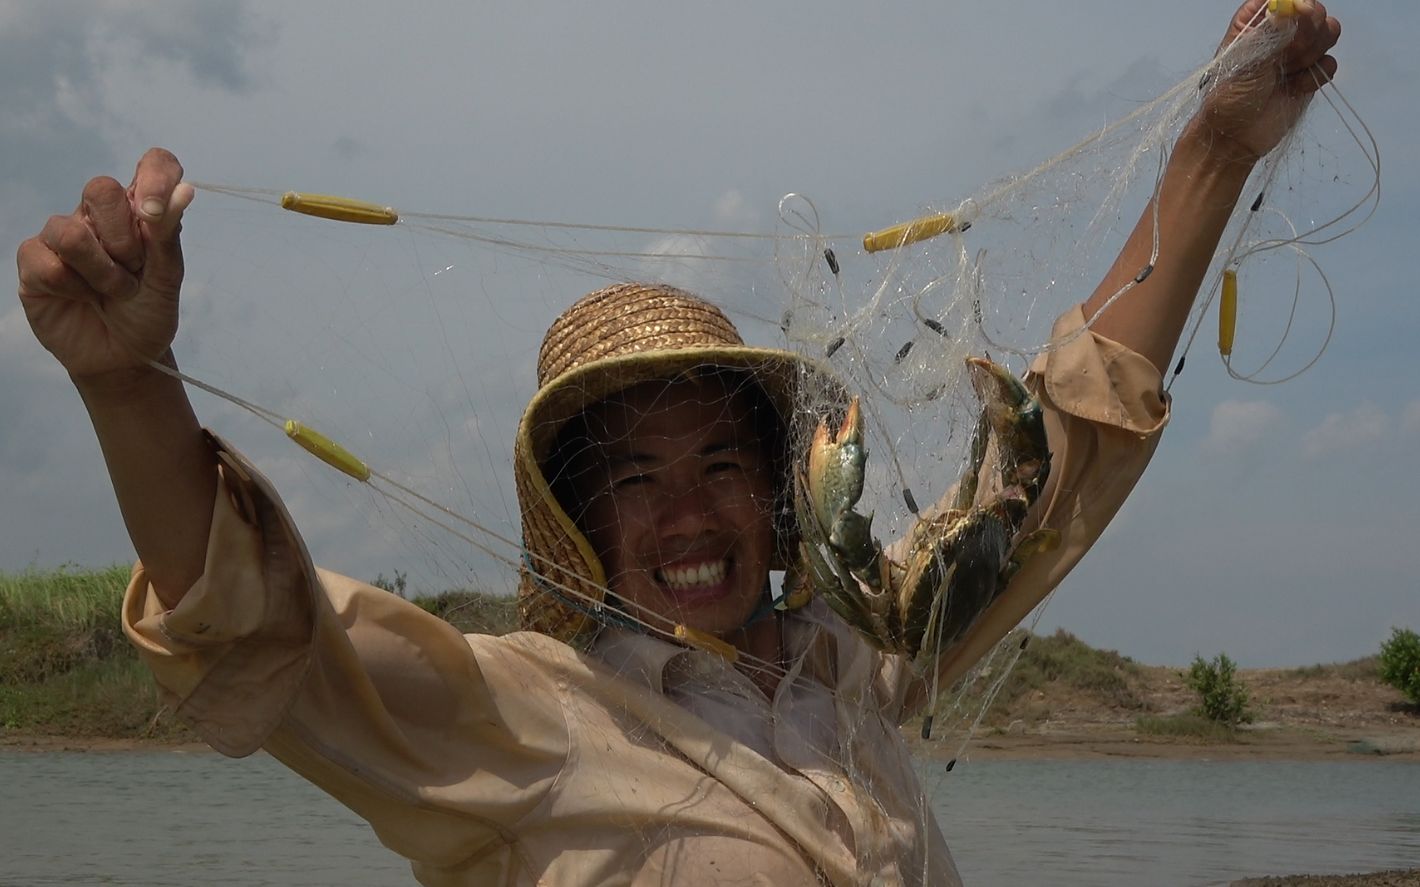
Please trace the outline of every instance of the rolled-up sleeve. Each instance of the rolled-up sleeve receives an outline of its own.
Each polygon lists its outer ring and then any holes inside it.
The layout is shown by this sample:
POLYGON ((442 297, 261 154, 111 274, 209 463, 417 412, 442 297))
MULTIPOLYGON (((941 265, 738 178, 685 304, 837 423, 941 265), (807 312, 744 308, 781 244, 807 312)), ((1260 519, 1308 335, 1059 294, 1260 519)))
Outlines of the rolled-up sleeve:
POLYGON ((167 610, 152 591, 141 564, 136 566, 123 603, 124 628, 177 714, 219 752, 240 757, 262 747, 366 818, 386 845, 412 859, 439 866, 458 864, 495 843, 508 843, 517 823, 544 801, 569 756, 569 739, 556 682, 523 646, 506 638, 462 635, 448 623, 397 596, 313 566, 295 526, 267 480, 215 436, 220 476, 204 574, 174 609, 167 610))
POLYGON ((1052 458, 1050 477, 1023 530, 1049 527, 1060 533, 1059 546, 1032 556, 958 644, 944 654, 938 668, 945 687, 971 667, 1053 590, 1103 533, 1148 465, 1169 417, 1169 402, 1158 370, 1144 357, 1116 342, 1084 329, 1084 315, 1078 305, 1057 319, 1051 340, 1062 344, 1037 358, 1025 380, 1042 404, 1052 458))

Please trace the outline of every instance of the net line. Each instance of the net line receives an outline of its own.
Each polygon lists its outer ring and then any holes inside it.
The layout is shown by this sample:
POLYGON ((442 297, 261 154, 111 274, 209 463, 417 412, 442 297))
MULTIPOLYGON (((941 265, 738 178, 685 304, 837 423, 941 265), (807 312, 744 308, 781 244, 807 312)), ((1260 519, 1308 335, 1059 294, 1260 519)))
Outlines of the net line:
MULTIPOLYGON (((812 266, 803 257, 812 256, 815 265, 819 254, 849 241, 848 235, 825 235, 818 232, 817 210, 809 203, 809 212, 781 203, 780 219, 795 231, 789 235, 704 228, 587 224, 438 213, 401 213, 401 219, 430 233, 479 240, 487 245, 536 254, 539 261, 551 255, 605 258, 672 258, 695 262, 756 261, 741 256, 620 250, 571 249, 476 233, 443 224, 453 222, 462 225, 509 225, 529 228, 683 236, 714 239, 727 238, 773 243, 775 254, 770 261, 782 271, 792 265, 784 257, 792 252, 794 267, 806 269, 812 266)), ((1026 188, 1035 179, 1086 154, 1110 133, 1123 131, 1161 108, 1171 108, 1170 115, 1177 116, 1195 101, 1198 90, 1193 81, 1196 75, 1201 81, 1245 62, 1241 38, 1217 57, 1163 95, 1023 175, 1007 181, 958 205, 955 214, 968 223, 977 221, 990 209, 1026 188)), ((863 319, 882 311, 900 269, 914 259, 905 250, 893 253, 877 287, 862 308, 825 332, 810 332, 830 358, 837 353, 853 355, 858 365, 870 365, 877 347, 863 331, 872 329, 863 319)), ((938 323, 924 307, 927 298, 938 290, 966 290, 971 304, 979 311, 983 297, 980 291, 982 278, 986 276, 984 248, 968 259, 964 232, 951 234, 960 262, 956 274, 937 276, 912 292, 909 304, 912 317, 929 328, 938 323)), ((877 396, 864 401, 874 424, 884 430, 896 420, 879 401, 912 407, 917 401, 900 399, 881 382, 886 373, 850 373, 854 380, 872 389, 877 396)), ((1327 227, 1321 224, 1310 231, 1266 241, 1248 251, 1240 250, 1244 232, 1240 231, 1228 256, 1234 263, 1257 251, 1312 243, 1305 238, 1327 227)), ((1155 195, 1165 160, 1163 148, 1147 148, 1152 142, 1166 142, 1167 128, 1164 122, 1153 123, 1127 165, 1130 170, 1140 157, 1157 151, 1157 169, 1154 175, 1155 195)), ((900 453, 895 438, 885 433, 882 440, 896 485, 904 491, 912 490, 905 466, 911 456, 900 453)), ((996 339, 977 321, 982 340, 1002 353, 1037 354, 1064 346, 1064 341, 1040 341, 1024 349, 996 339)), ((201 189, 233 197, 277 203, 280 191, 198 183, 201 189)), ((1148 272, 1160 250, 1157 224, 1150 263, 1136 277, 1110 296, 1105 307, 1127 294, 1148 272)), ((803 292, 810 288, 811 271, 799 269, 789 281, 792 292, 803 292)), ((471 529, 515 550, 518 545, 478 522, 471 522, 471 529)), ((933 402, 941 389, 950 385, 952 380, 936 385, 921 401, 933 402)), ((1096 312, 1075 335, 1083 334, 1098 316, 1096 312)), ((502 563, 516 566, 516 559, 500 555, 502 563)), ((451 507, 436 506, 445 515, 457 514, 451 507)), ((1359 208, 1376 190, 1374 185, 1369 194, 1355 205, 1359 208)), ((1253 47, 1253 54, 1267 51, 1267 46, 1253 47)), ((1277 165, 1269 164, 1269 176, 1276 173, 1277 165)), ((1343 107, 1350 109, 1344 98, 1338 99, 1343 107)), ((1328 94, 1327 101, 1341 113, 1328 94)), ((217 393, 215 387, 207 387, 208 392, 217 393)), ((233 401, 252 408, 238 398, 233 401)), ((1372 166, 1378 177, 1378 162, 1372 166)), ((1093 222, 1098 223, 1102 207, 1093 222)), ((790 326, 794 332, 803 327, 790 326)))
MULTIPOLYGON (((744 268, 770 277, 782 300, 742 300, 725 310, 770 331, 799 353, 827 361, 861 397, 871 439, 867 486, 892 539, 922 515, 918 504, 942 500, 942 482, 958 475, 967 457, 957 452, 975 424, 975 409, 963 386, 962 354, 988 351, 995 357, 1029 358, 1059 349, 1070 342, 1040 334, 1038 320, 1052 317, 1059 292, 1029 277, 1058 253, 1037 255, 995 238, 997 232, 1016 222, 1032 236, 1064 242, 1105 236, 1136 178, 1153 204, 1153 237, 1149 262, 1107 298, 1106 307, 1130 296, 1170 245, 1160 240, 1157 198, 1176 126, 1194 112, 1208 82, 1216 82, 1273 46, 1249 33, 1159 97, 1026 172, 934 209, 956 218, 955 230, 876 255, 859 247, 859 236, 822 233, 818 206, 800 194, 785 195, 778 207, 778 230, 771 233, 700 227, 623 226, 402 211, 399 226, 412 235, 467 241, 482 249, 598 278, 622 281, 640 276, 646 265, 724 269, 705 295, 713 297, 732 290, 744 268), (1032 225, 1028 210, 1102 168, 1107 188, 1096 204, 1071 195, 1059 200, 1061 212, 1032 225), (622 235, 658 237, 666 248, 615 246, 622 235), (1118 163, 1094 159, 1110 150, 1124 151, 1118 163), (1080 228, 1057 221, 1081 211, 1080 228), (609 234, 612 246, 592 241, 609 234)), ((1271 254, 1294 259, 1298 269, 1282 334, 1258 369, 1235 377, 1253 381, 1279 358, 1304 290, 1302 268, 1311 269, 1323 282, 1334 322, 1335 301, 1320 264, 1306 251, 1350 232, 1368 217, 1355 218, 1378 197, 1379 163, 1373 139, 1347 100, 1329 82, 1319 92, 1363 156, 1373 177, 1365 194, 1328 220, 1308 227, 1292 225, 1296 215, 1268 201, 1265 212, 1240 206, 1181 351, 1187 355, 1221 286, 1222 271, 1271 254)), ((1007 634, 954 687, 932 687, 926 711, 936 717, 937 739, 957 759, 964 756, 1023 651, 1019 635, 1007 634)), ((370 470, 373 494, 515 572, 524 562, 525 552, 516 538, 466 509, 421 491, 391 470, 370 470)), ((649 634, 677 643, 674 620, 601 588, 618 615, 649 634)), ((607 618, 607 604, 581 593, 562 564, 547 561, 531 565, 548 588, 607 618)), ((1277 189, 1305 135, 1300 126, 1261 167, 1249 194, 1277 189)), ((180 373, 181 380, 235 404, 280 430, 289 414, 180 373)), ((283 191, 201 183, 201 190, 268 206, 279 205, 283 191)), ((791 674, 783 665, 741 653, 737 663, 744 671, 782 679, 791 674)), ((831 400, 825 392, 808 391, 799 405, 806 414, 818 411, 831 400)), ((792 428, 794 454, 803 450, 810 427, 792 428)), ((875 803, 871 784, 853 785, 866 804, 875 803)), ((922 824, 930 817, 926 793, 916 800, 922 824)), ((860 769, 852 759, 837 762, 852 776, 860 769)), ((1049 597, 1027 619, 1034 629, 1049 597)), ((1079 279, 1094 272, 1082 258, 1079 279)), ((1090 329, 1103 307, 1076 334, 1090 329)), ((923 780, 946 777, 934 769, 923 780)))

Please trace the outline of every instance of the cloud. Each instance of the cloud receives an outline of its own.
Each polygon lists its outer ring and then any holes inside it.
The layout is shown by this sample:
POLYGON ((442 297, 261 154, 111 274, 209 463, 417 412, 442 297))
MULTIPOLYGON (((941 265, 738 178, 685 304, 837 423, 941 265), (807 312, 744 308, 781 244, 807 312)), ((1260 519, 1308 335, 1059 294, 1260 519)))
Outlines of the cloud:
POLYGON ((1214 408, 1211 416, 1209 433, 1203 444, 1205 449, 1216 452, 1232 451, 1252 446, 1262 440, 1268 431, 1283 419, 1283 412, 1272 404, 1259 401, 1238 401, 1230 400, 1221 402, 1214 408))
POLYGON ((350 161, 356 159, 365 152, 365 147, 362 142, 348 135, 338 137, 332 142, 331 151, 336 157, 344 161, 350 161))
POLYGON ((165 63, 199 84, 237 92, 251 87, 247 50, 260 39, 261 30, 242 3, 216 4, 185 0, 152 2, 109 0, 96 3, 59 2, 0 5, 0 83, 0 156, 24 158, 23 175, 12 172, 0 179, 0 196, 8 210, 0 224, 0 240, 17 240, 42 223, 41 214, 72 206, 84 178, 114 166, 110 134, 127 126, 122 114, 111 109, 113 98, 128 99, 132 96, 111 96, 119 69, 142 69, 165 63))
POLYGON ((712 207, 715 224, 741 230, 758 230, 759 215, 746 199, 742 192, 737 189, 730 189, 715 200, 712 207))
POLYGON ((188 71, 199 83, 235 92, 245 91, 252 83, 246 60, 250 47, 269 36, 243 3, 216 4, 190 0, 108 0, 95 4, 53 4, 44 8, 57 11, 49 22, 82 35, 92 57, 103 59, 121 56, 138 63, 173 62, 188 71), (74 9, 83 9, 83 17, 75 17, 74 9), (95 52, 96 47, 104 47, 103 52, 95 52))
MULTIPOLYGON (((751 291, 752 278, 737 278, 734 264, 718 260, 725 255, 743 255, 743 245, 731 239, 690 234, 668 233, 657 237, 645 247, 643 257, 636 261, 634 275, 639 278, 668 283, 716 300, 722 309, 734 312, 734 294, 751 291)), ((717 230, 758 232, 763 229, 760 215, 739 189, 728 189, 715 198, 710 207, 710 226, 717 230)))
POLYGON ((1420 434, 1420 398, 1411 401, 1402 408, 1399 425, 1401 432, 1405 434, 1420 434))
POLYGON ((1367 402, 1359 405, 1349 412, 1329 414, 1318 426, 1306 432, 1301 439, 1303 453, 1308 457, 1317 457, 1341 449, 1353 449, 1358 446, 1380 440, 1389 432, 1391 423, 1390 417, 1377 405, 1367 402))

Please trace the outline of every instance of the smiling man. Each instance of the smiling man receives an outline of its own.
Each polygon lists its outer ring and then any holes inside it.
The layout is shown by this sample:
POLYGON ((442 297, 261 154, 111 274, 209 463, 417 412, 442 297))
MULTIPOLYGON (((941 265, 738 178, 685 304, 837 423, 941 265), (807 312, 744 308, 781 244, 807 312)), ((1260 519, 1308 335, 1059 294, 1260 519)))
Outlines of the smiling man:
MULTIPOLYGON (((173 155, 156 149, 143 157, 128 189, 108 177, 90 181, 75 212, 54 218, 19 250, 20 299, 36 336, 68 370, 90 413, 139 562, 124 603, 124 626, 180 715, 223 754, 246 755, 262 747, 367 819, 425 885, 790 884, 955 884, 958 875, 897 727, 923 706, 925 682, 900 657, 882 654, 817 600, 789 613, 768 605, 768 573, 786 567, 798 546, 790 502, 793 427, 803 385, 834 392, 820 369, 789 352, 747 347, 719 309, 687 293, 655 284, 618 284, 581 299, 551 325, 538 358, 538 387, 517 430, 514 471, 523 526, 522 631, 505 637, 467 636, 398 597, 314 566, 276 491, 244 457, 200 427, 181 384, 149 363, 170 362, 183 269, 179 223, 192 194, 173 155)), ((1318 3, 1301 0, 1275 53, 1216 85, 1173 149, 1160 190, 1095 293, 1055 326, 1070 342, 1038 359, 1026 381, 1041 404, 1054 466, 1023 528, 1056 530, 1060 546, 1030 560, 935 666, 945 680, 967 668, 1054 587, 1099 536, 1149 461, 1169 411, 1160 382, 1218 240, 1254 164, 1283 137, 1320 81, 1332 75, 1339 26, 1318 3), (1150 260, 1155 241, 1168 245, 1127 300, 1105 303, 1150 260), (1072 335, 1099 310, 1087 335, 1072 335)), ((1264 0, 1248 0, 1232 20, 1227 39, 1254 25, 1264 0)))
POLYGON ((578 504, 578 524, 602 559, 610 589, 633 610, 663 614, 678 622, 719 637, 746 630, 763 598, 773 550, 774 472, 767 452, 783 435, 765 438, 755 434, 754 409, 745 393, 731 390, 720 375, 666 382, 642 383, 584 413, 585 446, 569 468, 576 480, 572 501, 578 504))

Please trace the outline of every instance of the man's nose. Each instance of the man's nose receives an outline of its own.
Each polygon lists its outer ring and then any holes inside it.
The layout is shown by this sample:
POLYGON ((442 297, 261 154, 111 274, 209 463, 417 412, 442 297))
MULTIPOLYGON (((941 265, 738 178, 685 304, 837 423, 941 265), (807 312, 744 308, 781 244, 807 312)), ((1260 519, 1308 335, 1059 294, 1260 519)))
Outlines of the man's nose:
POLYGON ((679 537, 694 538, 713 526, 715 519, 711 501, 703 484, 696 481, 668 487, 662 500, 658 523, 661 535, 666 538, 679 537))

